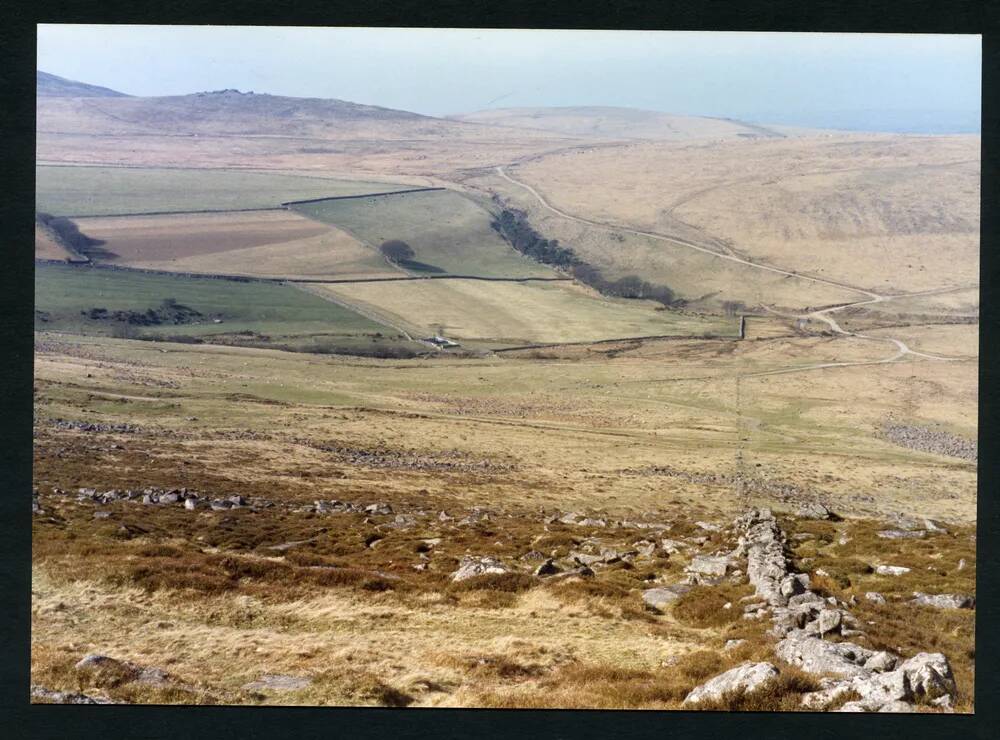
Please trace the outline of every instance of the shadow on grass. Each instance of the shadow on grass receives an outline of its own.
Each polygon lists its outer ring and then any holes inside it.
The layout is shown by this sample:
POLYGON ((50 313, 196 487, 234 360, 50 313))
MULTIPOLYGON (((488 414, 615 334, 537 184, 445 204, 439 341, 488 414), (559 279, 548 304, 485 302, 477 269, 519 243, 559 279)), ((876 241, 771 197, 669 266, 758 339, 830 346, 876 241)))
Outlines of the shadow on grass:
POLYGON ((413 271, 438 274, 445 273, 445 270, 436 266, 412 260, 401 260, 396 263, 405 269, 413 271))

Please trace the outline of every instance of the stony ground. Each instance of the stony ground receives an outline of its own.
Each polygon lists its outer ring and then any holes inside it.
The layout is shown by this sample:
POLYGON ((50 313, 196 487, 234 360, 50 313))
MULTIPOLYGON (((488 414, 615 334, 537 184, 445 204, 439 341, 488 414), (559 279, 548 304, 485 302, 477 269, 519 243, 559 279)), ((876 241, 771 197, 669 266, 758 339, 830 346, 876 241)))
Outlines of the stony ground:
POLYGON ((40 335, 37 349, 32 700, 50 702, 263 703, 443 706, 972 711, 975 657, 975 467, 964 459, 901 447, 878 436, 888 408, 901 408, 889 389, 914 387, 914 374, 935 371, 945 392, 907 397, 913 426, 962 429, 961 367, 912 363, 866 387, 864 376, 815 375, 806 382, 744 384, 738 400, 711 389, 726 388, 729 363, 764 366, 776 351, 825 351, 814 339, 763 341, 733 354, 710 343, 685 342, 568 350, 554 359, 456 360, 440 363, 290 356, 274 351, 192 347, 40 335), (832 401, 846 382, 865 404, 832 401))

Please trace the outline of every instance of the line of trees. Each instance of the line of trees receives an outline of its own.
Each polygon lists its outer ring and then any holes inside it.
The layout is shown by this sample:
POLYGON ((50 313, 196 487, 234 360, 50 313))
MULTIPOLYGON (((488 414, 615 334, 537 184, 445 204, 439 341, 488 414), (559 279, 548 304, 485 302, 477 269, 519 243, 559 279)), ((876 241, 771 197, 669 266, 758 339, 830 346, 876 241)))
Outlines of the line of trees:
POLYGON ((633 299, 645 299, 657 301, 666 306, 675 305, 678 301, 673 291, 667 286, 650 283, 633 274, 613 280, 606 279, 599 269, 581 259, 572 248, 561 246, 557 240, 546 239, 530 226, 523 211, 506 207, 495 197, 497 203, 502 208, 491 223, 492 228, 519 252, 540 262, 567 271, 576 279, 605 295, 633 299))
POLYGON ((81 254, 86 254, 88 248, 100 244, 100 241, 92 239, 81 232, 76 224, 70 219, 63 217, 58 217, 42 212, 36 212, 36 218, 37 222, 50 229, 64 245, 81 254))
POLYGON ((528 224, 523 212, 504 207, 491 222, 492 227, 519 252, 542 263, 562 268, 571 268, 583 263, 572 249, 560 246, 557 240, 545 239, 528 224))

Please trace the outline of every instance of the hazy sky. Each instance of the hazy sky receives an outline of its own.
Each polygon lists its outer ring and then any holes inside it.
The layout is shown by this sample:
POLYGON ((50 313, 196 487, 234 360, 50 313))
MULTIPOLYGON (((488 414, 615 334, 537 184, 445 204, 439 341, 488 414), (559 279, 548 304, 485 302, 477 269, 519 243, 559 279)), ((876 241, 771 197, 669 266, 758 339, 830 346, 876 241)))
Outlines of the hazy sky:
POLYGON ((882 130, 941 132, 979 130, 981 45, 979 36, 609 31, 556 31, 186 26, 123 26, 43 25, 38 30, 38 69, 135 95, 167 95, 228 88, 304 97, 330 97, 435 115, 497 107, 595 105, 636 107, 675 113, 733 117, 758 122, 882 130))

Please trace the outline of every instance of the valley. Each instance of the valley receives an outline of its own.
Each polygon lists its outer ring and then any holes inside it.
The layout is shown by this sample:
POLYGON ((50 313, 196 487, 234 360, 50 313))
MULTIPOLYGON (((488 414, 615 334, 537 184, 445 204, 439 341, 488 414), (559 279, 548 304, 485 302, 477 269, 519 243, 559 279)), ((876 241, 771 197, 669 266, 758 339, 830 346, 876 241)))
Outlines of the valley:
POLYGON ((32 671, 35 700, 140 703, 357 705, 448 707, 970 712, 974 710, 978 366, 979 139, 822 131, 614 108, 494 109, 444 119, 339 101, 218 91, 160 98, 81 94, 80 83, 40 81, 37 184, 36 258, 32 671), (902 687, 888 699, 871 687, 890 683, 902 687), (410 248, 409 258, 386 251, 393 240, 410 248))

